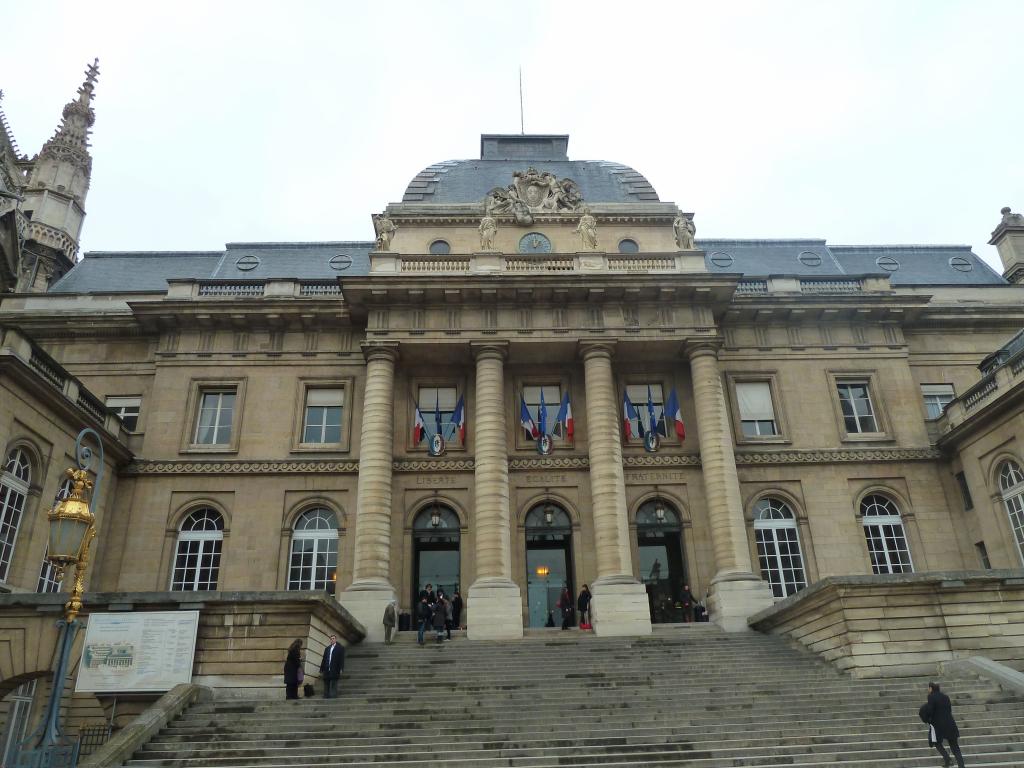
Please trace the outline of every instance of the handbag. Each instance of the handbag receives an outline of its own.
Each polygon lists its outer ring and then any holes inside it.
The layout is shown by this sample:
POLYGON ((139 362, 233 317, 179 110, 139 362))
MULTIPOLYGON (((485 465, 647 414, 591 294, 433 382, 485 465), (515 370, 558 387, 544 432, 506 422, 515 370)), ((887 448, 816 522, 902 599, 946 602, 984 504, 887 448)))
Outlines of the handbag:
POLYGON ((302 684, 304 680, 304 671, 303 667, 299 667, 297 671, 297 675, 296 676, 298 684, 302 684))

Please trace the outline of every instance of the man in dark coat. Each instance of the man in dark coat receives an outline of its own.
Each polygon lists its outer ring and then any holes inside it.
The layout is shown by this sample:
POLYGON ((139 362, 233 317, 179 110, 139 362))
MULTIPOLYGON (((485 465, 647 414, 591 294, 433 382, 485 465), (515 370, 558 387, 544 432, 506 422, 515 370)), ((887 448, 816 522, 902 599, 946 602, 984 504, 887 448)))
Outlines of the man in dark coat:
POLYGON ((324 684, 324 698, 336 698, 338 682, 344 668, 345 651, 343 646, 337 643, 336 635, 331 635, 329 645, 325 648, 320 668, 324 684))
POLYGON ((950 750, 957 761, 958 768, 964 768, 964 762, 958 743, 959 731, 951 710, 951 703, 949 697, 942 693, 938 683, 931 682, 928 686, 929 690, 927 701, 919 711, 920 718, 934 729, 934 745, 944 760, 944 766, 951 766, 950 757, 942 745, 943 739, 949 742, 950 750))
POLYGON ((463 607, 463 600, 461 595, 459 589, 455 589, 452 601, 452 624, 455 629, 461 629, 461 619, 463 607))

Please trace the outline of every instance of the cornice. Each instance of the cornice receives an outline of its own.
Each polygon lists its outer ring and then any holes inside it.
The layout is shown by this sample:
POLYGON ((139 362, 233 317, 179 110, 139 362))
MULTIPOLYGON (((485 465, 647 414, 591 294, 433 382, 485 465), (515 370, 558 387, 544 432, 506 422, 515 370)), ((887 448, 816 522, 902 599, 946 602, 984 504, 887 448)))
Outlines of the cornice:
POLYGON ((836 449, 759 451, 755 452, 736 452, 735 457, 737 466, 748 465, 815 464, 869 462, 909 461, 932 461, 944 459, 943 454, 937 448, 923 448, 836 449))
POLYGON ((701 466, 701 457, 697 454, 668 455, 644 454, 624 457, 623 464, 625 468, 648 467, 696 466, 701 466))
POLYGON ((176 461, 138 460, 131 463, 123 470, 122 474, 131 476, 154 475, 197 474, 201 475, 216 474, 301 474, 312 473, 357 474, 359 466, 357 461, 306 460, 256 461, 233 460, 229 461, 176 461))
POLYGON ((409 460, 397 460, 392 462, 392 469, 396 472, 448 471, 473 471, 475 467, 474 459, 468 458, 466 459, 449 459, 445 460, 435 459, 409 460))

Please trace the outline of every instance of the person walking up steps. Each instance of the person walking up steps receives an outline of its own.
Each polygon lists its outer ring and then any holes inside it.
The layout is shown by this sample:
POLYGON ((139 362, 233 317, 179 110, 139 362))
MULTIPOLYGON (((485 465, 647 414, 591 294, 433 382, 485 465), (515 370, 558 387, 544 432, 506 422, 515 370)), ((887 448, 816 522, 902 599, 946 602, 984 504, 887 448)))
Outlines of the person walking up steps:
POLYGON ((397 614, 396 601, 392 601, 386 606, 383 617, 383 623, 385 635, 385 644, 390 645, 393 641, 392 637, 397 623, 397 614))
POLYGON ((939 684, 931 681, 928 685, 929 693, 926 702, 919 711, 920 719, 930 725, 929 743, 933 744, 942 757, 944 766, 951 766, 950 757, 942 745, 942 741, 946 740, 949 744, 950 750, 956 759, 958 768, 964 768, 965 764, 958 742, 959 736, 959 730, 952 713, 951 702, 948 696, 941 692, 939 684))
POLYGON ((433 607, 432 625, 436 633, 436 640, 438 644, 443 643, 447 611, 446 613, 445 601, 443 593, 439 591, 437 600, 433 607))
POLYGON ((432 614, 432 610, 425 592, 421 597, 417 612, 418 633, 417 640, 418 644, 422 646, 425 642, 424 638, 425 632, 431 620, 432 614))

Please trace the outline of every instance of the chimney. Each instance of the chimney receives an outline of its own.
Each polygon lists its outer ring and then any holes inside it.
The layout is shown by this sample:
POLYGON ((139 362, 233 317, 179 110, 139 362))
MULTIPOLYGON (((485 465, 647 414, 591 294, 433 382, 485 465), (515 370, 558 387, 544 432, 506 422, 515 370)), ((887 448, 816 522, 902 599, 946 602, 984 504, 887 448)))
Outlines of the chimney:
POLYGON ((996 246, 1004 267, 1003 275, 1010 283, 1020 284, 1024 283, 1024 215, 1017 213, 1012 213, 1008 206, 1001 209, 1002 218, 999 224, 992 234, 989 244, 996 246))

